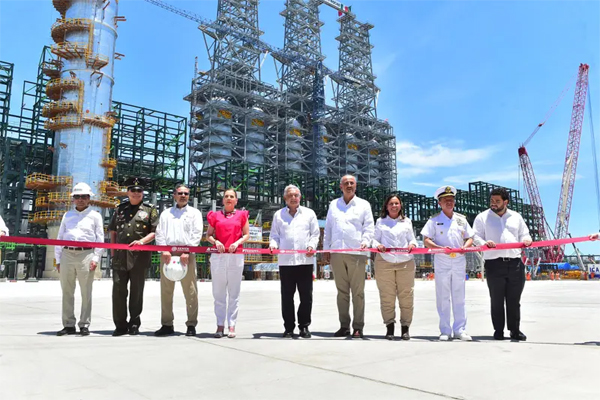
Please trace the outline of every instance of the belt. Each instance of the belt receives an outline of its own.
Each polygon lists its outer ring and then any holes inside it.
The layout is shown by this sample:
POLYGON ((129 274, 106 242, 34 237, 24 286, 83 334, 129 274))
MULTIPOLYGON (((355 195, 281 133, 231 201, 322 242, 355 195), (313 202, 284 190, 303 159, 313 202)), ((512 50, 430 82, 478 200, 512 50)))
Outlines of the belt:
POLYGON ((65 249, 70 250, 77 251, 88 250, 87 248, 81 247, 70 247, 66 246, 68 247, 64 247, 65 249))
POLYGON ((496 258, 488 260, 486 261, 491 261, 508 262, 512 262, 518 260, 520 260, 520 257, 513 257, 515 258, 507 257, 499 257, 497 258, 496 258))

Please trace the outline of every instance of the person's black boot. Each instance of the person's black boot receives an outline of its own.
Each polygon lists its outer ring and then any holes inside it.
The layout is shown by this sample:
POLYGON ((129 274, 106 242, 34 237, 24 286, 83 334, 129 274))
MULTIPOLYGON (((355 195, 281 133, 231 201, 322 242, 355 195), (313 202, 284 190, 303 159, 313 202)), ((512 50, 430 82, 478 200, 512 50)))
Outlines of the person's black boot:
POLYGON ((401 336, 402 340, 410 340, 409 329, 409 327, 407 326, 402 326, 401 328, 402 332, 401 336))
POLYGON ((395 324, 393 323, 386 325, 387 331, 385 337, 388 340, 394 340, 394 338, 395 324))

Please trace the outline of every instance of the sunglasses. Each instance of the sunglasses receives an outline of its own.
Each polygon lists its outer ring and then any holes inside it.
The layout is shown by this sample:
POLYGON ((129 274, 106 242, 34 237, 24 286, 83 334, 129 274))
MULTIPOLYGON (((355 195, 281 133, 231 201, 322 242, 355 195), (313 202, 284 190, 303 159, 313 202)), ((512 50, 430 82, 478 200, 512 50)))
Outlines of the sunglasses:
POLYGON ((134 193, 143 193, 143 189, 133 188, 132 188, 128 190, 131 192, 134 193))
POLYGON ((73 198, 76 200, 83 199, 87 199, 91 196, 87 195, 73 195, 73 198))
POLYGON ((177 192, 176 194, 180 196, 189 196, 189 192, 177 192))

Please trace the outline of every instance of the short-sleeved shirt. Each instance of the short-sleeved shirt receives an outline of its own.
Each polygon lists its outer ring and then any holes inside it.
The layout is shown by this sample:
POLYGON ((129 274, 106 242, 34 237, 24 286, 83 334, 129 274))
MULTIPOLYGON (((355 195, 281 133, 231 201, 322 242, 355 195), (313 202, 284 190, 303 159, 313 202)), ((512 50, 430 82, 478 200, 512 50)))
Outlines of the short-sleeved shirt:
MULTIPOLYGON (((142 203, 134 205, 128 202, 124 202, 117 207, 114 212, 108 227, 108 231, 115 231, 117 234, 117 243, 121 243, 128 244, 135 240, 140 240, 150 233, 155 231, 159 221, 159 215, 157 209, 152 205, 148 203, 142 203)), ((112 263, 113 269, 130 270, 135 266, 150 267, 151 252, 145 251, 138 251, 116 250, 112 263)))
POLYGON ((466 239, 474 237, 474 232, 464 215, 454 212, 450 219, 442 212, 432 216, 421 231, 422 235, 431 239, 436 244, 440 246, 447 246, 453 248, 459 248, 463 246, 466 239))
POLYGON ((215 229, 214 237, 223 244, 226 250, 232 244, 243 236, 243 228, 248 220, 249 214, 248 210, 235 210, 235 211, 226 215, 223 211, 209 212, 207 216, 207 220, 210 226, 215 229))

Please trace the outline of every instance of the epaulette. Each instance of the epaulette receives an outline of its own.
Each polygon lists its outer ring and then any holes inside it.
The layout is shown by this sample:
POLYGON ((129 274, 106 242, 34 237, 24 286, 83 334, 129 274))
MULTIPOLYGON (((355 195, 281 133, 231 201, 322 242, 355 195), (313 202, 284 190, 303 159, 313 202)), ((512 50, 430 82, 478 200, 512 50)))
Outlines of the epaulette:
POLYGON ((456 214, 458 216, 466 219, 467 217, 463 214, 459 214, 461 213, 454 212, 454 214, 456 214))
POLYGON ((156 207, 152 204, 148 202, 143 202, 142 204, 147 207, 153 208, 156 207))

